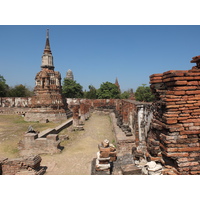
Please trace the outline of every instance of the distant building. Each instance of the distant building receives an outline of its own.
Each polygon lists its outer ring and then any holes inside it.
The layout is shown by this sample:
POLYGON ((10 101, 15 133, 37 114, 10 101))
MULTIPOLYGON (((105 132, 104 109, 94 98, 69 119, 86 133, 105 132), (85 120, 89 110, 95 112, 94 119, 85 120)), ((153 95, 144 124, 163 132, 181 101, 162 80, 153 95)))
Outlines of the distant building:
POLYGON ((118 82, 118 79, 116 78, 115 84, 118 88, 119 91, 121 91, 120 88, 120 86, 118 82))
POLYGON ((66 74, 66 78, 72 80, 74 80, 73 72, 69 69, 66 74))

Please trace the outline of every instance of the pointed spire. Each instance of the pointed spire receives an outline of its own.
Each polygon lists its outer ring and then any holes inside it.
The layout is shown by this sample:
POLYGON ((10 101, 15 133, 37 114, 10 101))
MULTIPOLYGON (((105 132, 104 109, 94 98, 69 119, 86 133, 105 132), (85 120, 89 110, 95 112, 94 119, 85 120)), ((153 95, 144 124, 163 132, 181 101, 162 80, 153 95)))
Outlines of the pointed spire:
POLYGON ((120 90, 120 86, 118 82, 118 79, 116 78, 115 84, 118 88, 119 92, 120 90))
POLYGON ((45 46, 44 53, 50 53, 51 54, 50 44, 49 39, 49 29, 47 29, 46 36, 46 42, 45 46))
POLYGON ((53 58, 50 47, 49 36, 49 29, 47 29, 46 36, 46 40, 44 52, 42 56, 42 63, 41 68, 45 68, 54 69, 53 58))

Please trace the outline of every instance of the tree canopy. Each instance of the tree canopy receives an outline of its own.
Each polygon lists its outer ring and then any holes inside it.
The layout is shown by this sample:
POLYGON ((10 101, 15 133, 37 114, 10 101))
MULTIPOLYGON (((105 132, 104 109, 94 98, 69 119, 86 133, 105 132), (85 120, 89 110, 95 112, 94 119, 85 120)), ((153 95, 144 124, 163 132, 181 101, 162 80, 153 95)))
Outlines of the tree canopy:
POLYGON ((89 85, 88 89, 89 87, 89 91, 85 92, 85 98, 90 99, 96 99, 97 97, 97 93, 96 95, 97 91, 96 89, 93 85, 89 85))
POLYGON ((12 97, 28 97, 33 95, 33 91, 32 91, 25 86, 21 84, 19 85, 15 85, 17 86, 11 87, 9 88, 7 96, 12 97))
POLYGON ((97 98, 100 99, 119 99, 120 97, 120 92, 117 86, 114 84, 110 82, 104 82, 106 83, 102 83, 100 87, 97 91, 97 98))
POLYGON ((7 94, 9 87, 6 83, 6 82, 5 78, 1 75, 0 76, 0 97, 4 97, 8 95, 7 94))
POLYGON ((82 98, 83 96, 83 87, 78 83, 76 83, 76 81, 70 79, 64 78, 62 89, 63 93, 64 96, 68 98, 82 98))
POLYGON ((150 87, 148 86, 145 85, 147 84, 142 84, 142 86, 139 86, 136 91, 135 93, 135 97, 137 101, 150 102, 152 102, 155 98, 151 91, 150 87))

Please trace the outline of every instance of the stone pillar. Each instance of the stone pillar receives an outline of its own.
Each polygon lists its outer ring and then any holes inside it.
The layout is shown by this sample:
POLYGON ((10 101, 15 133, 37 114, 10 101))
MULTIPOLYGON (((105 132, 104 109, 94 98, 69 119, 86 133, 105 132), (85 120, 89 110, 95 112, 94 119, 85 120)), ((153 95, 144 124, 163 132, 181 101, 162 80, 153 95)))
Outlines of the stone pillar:
POLYGON ((35 143, 35 139, 39 138, 38 137, 38 134, 36 133, 26 133, 24 137, 23 145, 22 149, 32 149, 34 147, 35 143))
POLYGON ((80 103, 80 116, 81 114, 80 118, 80 122, 78 122, 82 125, 85 123, 86 117, 85 118, 86 112, 86 107, 85 103, 80 103))
POLYGON ((79 125, 79 112, 80 104, 74 104, 73 107, 73 125, 74 127, 78 127, 79 125))

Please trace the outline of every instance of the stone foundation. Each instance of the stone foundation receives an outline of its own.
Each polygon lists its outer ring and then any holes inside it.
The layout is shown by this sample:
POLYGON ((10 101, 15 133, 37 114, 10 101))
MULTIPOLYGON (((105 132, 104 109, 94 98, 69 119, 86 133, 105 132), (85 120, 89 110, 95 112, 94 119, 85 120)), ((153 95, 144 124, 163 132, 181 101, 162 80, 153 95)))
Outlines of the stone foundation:
POLYGON ((60 144, 61 141, 58 136, 58 133, 65 128, 71 125, 72 123, 72 119, 69 119, 69 120, 56 127, 55 129, 48 129, 43 131, 39 133, 37 133, 34 131, 28 132, 24 134, 24 137, 19 143, 20 154, 23 155, 41 154, 44 153, 52 153, 50 154, 58 153, 61 151, 60 144))
POLYGON ((41 175, 45 173, 46 171, 46 167, 42 167, 40 166, 41 160, 42 160, 40 156, 36 155, 38 156, 32 156, 20 158, 10 159, 4 159, 0 160, 0 170, 2 175, 41 175))
POLYGON ((37 121, 41 123, 46 123, 50 121, 53 122, 58 122, 66 120, 68 118, 66 112, 64 112, 54 111, 50 112, 47 110, 43 112, 43 109, 41 112, 39 109, 35 109, 35 110, 28 111, 25 115, 25 116, 24 120, 27 121, 37 121))

